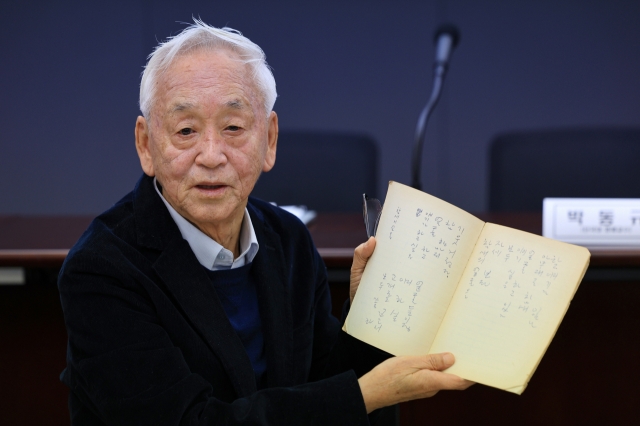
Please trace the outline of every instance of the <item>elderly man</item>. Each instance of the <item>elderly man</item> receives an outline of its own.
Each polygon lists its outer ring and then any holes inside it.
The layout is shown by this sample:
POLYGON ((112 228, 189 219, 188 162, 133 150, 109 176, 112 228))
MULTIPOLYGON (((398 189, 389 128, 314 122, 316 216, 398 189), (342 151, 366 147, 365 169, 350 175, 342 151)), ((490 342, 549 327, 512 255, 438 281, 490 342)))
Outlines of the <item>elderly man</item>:
MULTIPOLYGON (((235 31, 210 27, 199 21, 155 50, 143 74, 140 93, 142 116, 137 119, 135 130, 136 146, 144 174, 132 192, 95 220, 68 255, 60 275, 59 286, 69 338, 67 367, 60 378, 70 387, 69 403, 73 425, 204 424, 349 425, 368 424, 373 411, 406 400, 430 396, 442 389, 464 389, 471 383, 440 371, 454 363, 451 354, 392 358, 344 334, 332 316, 325 268, 305 227, 290 214, 249 196, 261 172, 268 172, 275 164, 278 129, 277 115, 272 110, 276 96, 274 80, 260 48, 235 31)), ((374 238, 356 249, 352 271, 351 298, 355 293, 364 265, 375 248, 374 238)))

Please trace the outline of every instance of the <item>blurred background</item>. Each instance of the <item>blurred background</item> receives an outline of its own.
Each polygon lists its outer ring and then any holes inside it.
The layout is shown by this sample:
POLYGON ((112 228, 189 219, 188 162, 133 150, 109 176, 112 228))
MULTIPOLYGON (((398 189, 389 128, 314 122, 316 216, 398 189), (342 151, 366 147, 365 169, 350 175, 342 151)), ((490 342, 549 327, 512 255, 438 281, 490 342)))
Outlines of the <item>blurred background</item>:
MULTIPOLYGON (((506 132, 568 128, 640 128, 640 2, 633 0, 483 0, 253 1, 140 0, 96 2, 74 0, 42 1, 0 1, 0 219, 12 216, 93 216, 105 210, 132 189, 141 172, 134 146, 133 128, 138 112, 139 79, 147 56, 158 42, 178 33, 196 16, 211 24, 236 28, 264 49, 276 79, 279 96, 275 106, 283 132, 342 132, 368 135, 378 144, 371 168, 378 170, 374 192, 382 201, 389 179, 410 184, 411 154, 417 118, 431 91, 435 28, 448 21, 460 28, 461 42, 453 54, 442 97, 430 121, 422 161, 423 189, 468 211, 481 214, 489 210, 489 147, 495 136, 506 132)), ((446 393, 436 400, 406 404, 401 411, 403 425, 422 424, 428 418, 435 424, 510 424, 632 424, 639 416, 632 379, 639 369, 627 369, 640 355, 638 302, 640 298, 639 258, 635 255, 635 278, 596 280, 583 284, 529 389, 521 398, 479 385, 462 394, 446 393)), ((67 390, 56 378, 64 366, 66 338, 55 282, 58 267, 26 269, 26 286, 0 286, 0 424, 68 424, 67 390)), ((333 294, 344 292, 344 279, 334 279, 333 294)), ((531 232, 539 232, 539 214, 531 232)))
POLYGON ((507 131, 582 126, 639 126, 640 118, 640 1, 532 0, 505 1, 436 0, 279 2, 259 1, 31 1, 1 1, 0 6, 0 172, 0 214, 97 214, 110 206, 133 187, 141 171, 134 148, 133 129, 138 110, 139 79, 148 54, 158 42, 180 31, 195 16, 215 26, 230 26, 241 31, 264 49, 275 74, 279 96, 275 106, 282 130, 324 130, 366 133, 378 143, 378 196, 383 198, 388 180, 410 183, 410 158, 417 118, 430 93, 434 52, 433 33, 441 22, 454 22, 461 30, 461 42, 453 55, 442 97, 429 125, 422 166, 424 190, 473 213, 487 210, 488 146, 494 135, 507 131))

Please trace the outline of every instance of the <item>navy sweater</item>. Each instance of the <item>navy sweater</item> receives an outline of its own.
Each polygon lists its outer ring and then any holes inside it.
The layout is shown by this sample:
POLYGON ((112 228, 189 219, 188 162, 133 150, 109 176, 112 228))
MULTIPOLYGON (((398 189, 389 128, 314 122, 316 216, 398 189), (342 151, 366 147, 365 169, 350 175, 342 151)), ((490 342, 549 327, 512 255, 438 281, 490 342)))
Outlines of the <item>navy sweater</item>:
POLYGON ((256 378, 257 389, 262 389, 265 385, 264 375, 266 368, 266 360, 264 348, 264 341, 261 324, 256 286, 259 285, 252 278, 250 272, 252 263, 233 269, 213 271, 206 269, 207 273, 212 282, 228 318, 239 337, 250 359, 256 378))

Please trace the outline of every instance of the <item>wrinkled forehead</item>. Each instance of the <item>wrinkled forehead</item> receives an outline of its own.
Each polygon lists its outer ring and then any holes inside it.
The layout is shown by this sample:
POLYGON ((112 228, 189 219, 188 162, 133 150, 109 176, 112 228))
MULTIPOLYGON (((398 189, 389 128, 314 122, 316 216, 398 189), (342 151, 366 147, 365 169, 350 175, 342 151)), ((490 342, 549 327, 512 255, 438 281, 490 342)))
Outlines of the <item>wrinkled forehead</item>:
POLYGON ((262 107, 262 97, 259 91, 250 66, 243 61, 237 53, 229 49, 223 48, 212 49, 204 48, 192 49, 188 52, 176 57, 172 64, 160 75, 157 81, 156 96, 152 108, 163 115, 175 109, 177 104, 193 103, 196 99, 202 102, 214 103, 218 102, 226 105, 245 104, 258 112, 262 107))

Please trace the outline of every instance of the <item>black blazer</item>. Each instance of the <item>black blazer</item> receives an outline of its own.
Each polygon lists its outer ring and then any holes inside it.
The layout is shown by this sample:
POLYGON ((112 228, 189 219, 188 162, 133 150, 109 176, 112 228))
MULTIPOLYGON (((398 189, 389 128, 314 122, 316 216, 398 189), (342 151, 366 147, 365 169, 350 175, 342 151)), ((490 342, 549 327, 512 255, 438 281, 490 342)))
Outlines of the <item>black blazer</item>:
POLYGON ((60 378, 70 389, 69 405, 73 424, 92 425, 117 424, 121 425, 240 424, 305 425, 309 424, 350 425, 369 424, 356 377, 388 356, 340 332, 340 324, 330 313, 330 299, 325 268, 305 226, 289 214, 262 201, 250 199, 248 208, 260 247, 250 270, 259 284, 258 293, 267 360, 267 389, 257 391, 251 363, 241 342, 228 320, 208 276, 185 241, 154 188, 152 178, 143 176, 133 191, 93 222, 70 252, 60 273, 59 288, 69 338, 67 365, 60 378))

